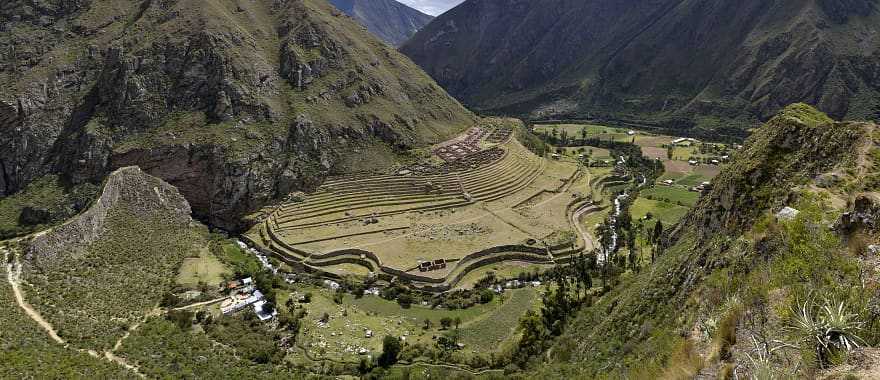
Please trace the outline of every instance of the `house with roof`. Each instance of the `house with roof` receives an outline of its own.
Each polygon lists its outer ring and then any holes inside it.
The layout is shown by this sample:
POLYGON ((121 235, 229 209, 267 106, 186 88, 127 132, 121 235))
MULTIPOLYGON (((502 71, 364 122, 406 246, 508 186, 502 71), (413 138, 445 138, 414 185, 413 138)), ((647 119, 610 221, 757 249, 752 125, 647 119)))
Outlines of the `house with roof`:
POLYGON ((260 321, 267 321, 277 316, 277 311, 273 308, 266 307, 267 301, 261 299, 261 300, 254 302, 253 306, 255 313, 260 321))

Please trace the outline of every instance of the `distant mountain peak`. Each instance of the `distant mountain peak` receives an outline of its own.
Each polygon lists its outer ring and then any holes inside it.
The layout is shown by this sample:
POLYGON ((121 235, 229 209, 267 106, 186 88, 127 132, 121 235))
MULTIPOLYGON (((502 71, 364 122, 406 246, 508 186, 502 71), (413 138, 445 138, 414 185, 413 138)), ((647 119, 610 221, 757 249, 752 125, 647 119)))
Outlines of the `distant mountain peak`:
POLYGON ((394 0, 330 0, 330 3, 340 10, 351 16, 360 23, 366 27, 369 31, 388 43, 397 46, 401 45, 419 30, 431 21, 433 17, 394 0))

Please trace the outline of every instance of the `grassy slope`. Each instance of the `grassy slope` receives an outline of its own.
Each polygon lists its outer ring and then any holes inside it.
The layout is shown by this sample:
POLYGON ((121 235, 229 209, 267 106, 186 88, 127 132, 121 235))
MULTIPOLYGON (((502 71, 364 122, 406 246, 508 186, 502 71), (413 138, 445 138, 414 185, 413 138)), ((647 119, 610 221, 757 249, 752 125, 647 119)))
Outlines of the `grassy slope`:
POLYGON ((0 239, 19 236, 41 230, 61 222, 75 213, 74 207, 75 203, 85 203, 81 200, 93 197, 95 189, 93 185, 85 185, 68 191, 59 184, 56 176, 49 175, 39 179, 20 192, 4 198, 0 198, 0 239), (50 212, 50 219, 48 223, 30 226, 20 224, 19 218, 24 207, 37 207, 50 212))
POLYGON ((109 378, 120 379, 135 378, 132 373, 117 365, 104 360, 94 358, 86 353, 64 348, 50 339, 48 335, 18 308, 11 289, 6 281, 5 264, 0 269, 2 280, 0 284, 0 302, 3 306, 0 310, 0 368, 0 378, 8 379, 39 378, 92 379, 109 378))
POLYGON ((60 332, 61 336, 78 345, 110 347, 126 328, 140 320, 146 312, 156 307, 162 296, 173 286, 175 275, 184 257, 196 255, 205 242, 204 231, 171 224, 159 217, 142 218, 129 210, 114 209, 109 216, 107 230, 97 242, 85 248, 81 254, 58 257, 48 266, 43 266, 36 272, 29 274, 27 279, 34 287, 27 290, 28 298, 60 332))
MULTIPOLYGON (((674 242, 651 268, 623 282, 591 308, 583 311, 556 343, 551 353, 553 364, 541 367, 537 376, 591 376, 602 373, 618 376, 660 376, 686 368, 693 373, 706 363, 694 360, 692 338, 687 339, 695 325, 709 317, 722 318, 724 300, 735 296, 749 306, 768 302, 772 289, 780 289, 790 296, 773 307, 784 311, 797 294, 803 296, 803 273, 817 273, 822 280, 806 282, 807 286, 833 293, 833 289, 853 287, 846 274, 851 272, 852 257, 834 254, 830 257, 844 257, 836 261, 821 257, 845 248, 838 243, 828 242, 830 232, 816 233, 802 227, 805 220, 794 221, 792 226, 774 227, 796 231, 783 236, 789 243, 781 242, 778 247, 794 247, 790 250, 779 248, 769 250, 778 254, 769 265, 760 258, 768 252, 759 252, 761 234, 768 229, 767 214, 792 192, 792 187, 831 167, 851 167, 852 161, 844 159, 860 143, 859 125, 830 124, 826 117, 804 106, 792 106, 756 133, 744 153, 716 179, 715 190, 701 200, 674 232, 674 242), (771 287, 763 276, 789 267, 788 276, 777 276, 771 287), (803 156, 824 158, 805 162, 803 156), (803 245, 820 249, 796 250, 803 245), (814 259, 800 259, 814 254, 814 259)), ((834 214, 823 210, 809 194, 801 194, 806 201, 796 205, 804 210, 817 210, 805 215, 807 222, 827 226, 823 218, 833 219, 834 214)))

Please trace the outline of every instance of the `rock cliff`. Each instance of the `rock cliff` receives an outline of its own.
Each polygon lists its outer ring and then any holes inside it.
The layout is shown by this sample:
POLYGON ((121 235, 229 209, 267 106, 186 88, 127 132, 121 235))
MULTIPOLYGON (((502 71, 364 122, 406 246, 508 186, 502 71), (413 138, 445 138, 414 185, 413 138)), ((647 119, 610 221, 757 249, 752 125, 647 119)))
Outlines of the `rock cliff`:
POLYGON ((327 174, 352 170, 340 162, 387 162, 364 155, 373 146, 388 146, 400 150, 440 141, 473 124, 473 116, 441 89, 413 63, 369 34, 353 21, 321 0, 198 1, 172 0, 45 1, 37 2, 16 0, 0 5, 0 154, 0 195, 11 195, 46 173, 60 173, 68 185, 100 181, 115 168, 136 165, 178 187, 191 203, 197 218, 229 230, 242 227, 242 216, 295 189, 308 189, 319 184, 327 174))

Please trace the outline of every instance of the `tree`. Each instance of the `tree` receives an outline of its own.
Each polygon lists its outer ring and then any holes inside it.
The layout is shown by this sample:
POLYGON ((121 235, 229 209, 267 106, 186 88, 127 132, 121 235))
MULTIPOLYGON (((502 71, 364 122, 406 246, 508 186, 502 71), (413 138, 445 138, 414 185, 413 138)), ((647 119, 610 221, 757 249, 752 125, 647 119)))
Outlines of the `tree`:
POLYGON ((494 292, 489 289, 485 288, 480 291, 480 297, 479 301, 481 304, 485 304, 491 302, 494 298, 494 292))
POLYGON ((451 326, 453 322, 452 318, 448 317, 442 317, 440 321, 442 330, 443 329, 447 329, 451 326))
POLYGON ((652 265, 655 259, 655 252, 660 242, 663 232, 663 224, 659 219, 656 224, 651 238, 651 242, 653 246, 652 253, 652 265))
POLYGON ((456 330, 458 330, 461 323, 462 322, 460 316, 459 318, 458 316, 454 318, 454 323, 456 330))
POLYGON ((672 160, 673 159, 674 151, 674 145, 669 145, 667 148, 667 158, 668 160, 672 160))
POLYGON ((586 140, 588 132, 586 127, 582 127, 580 131, 580 134, 581 140, 586 140))
POLYGON ((184 330, 189 329, 192 325, 192 320, 194 316, 192 312, 185 310, 170 310, 166 316, 166 319, 172 322, 180 328, 184 330))
POLYGON ((411 295, 406 293, 402 293, 404 294, 400 294, 397 298, 397 301, 400 305, 401 307, 405 308, 405 309, 410 307, 413 301, 413 299, 411 295))
POLYGON ((424 327, 422 327, 426 330, 429 330, 432 326, 433 324, 431 320, 427 318, 425 318, 423 322, 424 323, 424 327))
POLYGON ((379 365, 386 368, 396 363, 398 359, 399 354, 402 349, 402 345, 399 339, 392 336, 386 335, 383 340, 383 351, 378 360, 379 365))

